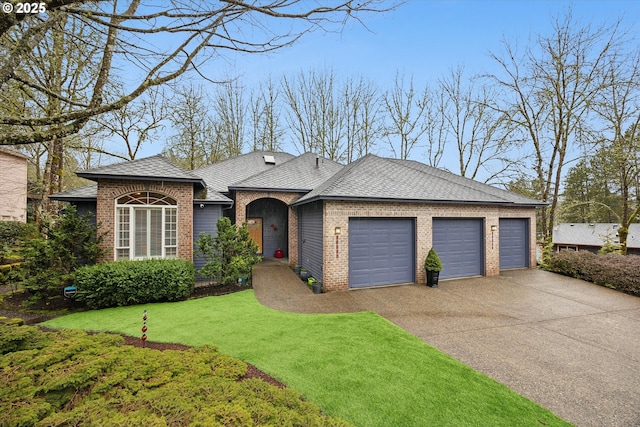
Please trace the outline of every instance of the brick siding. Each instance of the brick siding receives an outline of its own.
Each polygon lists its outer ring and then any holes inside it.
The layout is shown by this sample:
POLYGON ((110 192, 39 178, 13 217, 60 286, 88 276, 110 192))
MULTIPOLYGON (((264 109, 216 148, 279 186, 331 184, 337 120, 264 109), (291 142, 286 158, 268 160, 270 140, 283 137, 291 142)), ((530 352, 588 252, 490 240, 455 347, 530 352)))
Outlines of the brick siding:
POLYGON ((268 198, 278 199, 288 205, 288 246, 289 264, 292 266, 298 263, 298 215, 296 210, 289 205, 302 196, 300 193, 282 192, 247 191, 237 191, 235 197, 235 218, 237 225, 246 222, 246 218, 247 206, 252 202, 259 199, 268 198))
POLYGON ((492 233, 491 225, 499 226, 499 218, 528 218, 530 234, 530 266, 536 267, 536 249, 535 208, 470 205, 440 205, 413 203, 362 202, 349 201, 324 201, 324 239, 323 283, 326 291, 344 290, 349 288, 348 266, 349 252, 349 217, 363 217, 416 218, 416 268, 415 275, 418 283, 424 283, 426 279, 423 264, 427 254, 432 245, 432 221, 433 217, 460 218, 484 218, 485 267, 484 271, 486 276, 499 275, 499 228, 492 233), (336 226, 341 228, 341 235, 336 237, 334 231, 336 226))
POLYGON ((193 183, 164 182, 160 181, 126 181, 105 179, 98 181, 96 219, 99 226, 99 233, 105 233, 102 246, 105 251, 102 261, 111 261, 115 259, 114 251, 115 243, 115 207, 116 199, 126 194, 145 191, 160 193, 172 197, 177 201, 178 241, 177 256, 182 259, 193 261, 193 183))

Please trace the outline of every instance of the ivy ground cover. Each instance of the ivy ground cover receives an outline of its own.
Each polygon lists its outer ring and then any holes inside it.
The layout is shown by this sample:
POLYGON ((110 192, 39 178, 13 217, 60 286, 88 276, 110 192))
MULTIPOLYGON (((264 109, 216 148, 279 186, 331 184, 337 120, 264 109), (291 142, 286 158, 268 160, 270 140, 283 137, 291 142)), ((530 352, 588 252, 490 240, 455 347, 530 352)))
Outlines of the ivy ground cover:
POLYGON ((134 336, 140 336, 143 310, 147 310, 148 340, 179 343, 195 346, 209 344, 217 346, 221 351, 253 364, 301 393, 307 399, 319 405, 325 413, 347 420, 357 426, 466 426, 489 425, 495 426, 534 425, 562 426, 570 425, 542 407, 439 351, 372 312, 341 314, 298 314, 277 311, 260 305, 251 290, 225 296, 203 298, 174 303, 150 304, 77 313, 48 321, 44 325, 53 328, 77 328, 87 330, 116 332, 134 336))

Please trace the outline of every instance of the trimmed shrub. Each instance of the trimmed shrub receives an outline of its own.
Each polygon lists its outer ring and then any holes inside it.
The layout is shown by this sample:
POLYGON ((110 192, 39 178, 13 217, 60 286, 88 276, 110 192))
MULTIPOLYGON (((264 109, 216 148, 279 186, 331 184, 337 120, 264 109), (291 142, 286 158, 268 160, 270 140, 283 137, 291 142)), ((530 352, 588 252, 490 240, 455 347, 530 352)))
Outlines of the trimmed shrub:
POLYGON ((193 264, 189 261, 178 259, 150 259, 138 261, 116 261, 80 268, 74 273, 75 282, 78 292, 76 298, 79 302, 83 302, 90 308, 100 308, 131 305, 154 302, 185 300, 193 291, 195 280, 195 272, 193 264))
POLYGON ((637 296, 640 296, 640 256, 630 255, 625 256, 614 253, 599 255, 586 251, 563 251, 552 255, 545 266, 546 270, 581 279, 637 296))

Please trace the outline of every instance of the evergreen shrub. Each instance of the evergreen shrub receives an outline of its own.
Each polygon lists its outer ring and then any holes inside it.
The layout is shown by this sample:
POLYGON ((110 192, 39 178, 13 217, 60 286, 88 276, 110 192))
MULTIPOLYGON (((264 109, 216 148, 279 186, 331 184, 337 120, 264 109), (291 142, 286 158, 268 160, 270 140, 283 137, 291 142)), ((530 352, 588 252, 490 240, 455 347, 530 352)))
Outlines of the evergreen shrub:
POLYGON ((77 300, 84 303, 90 308, 100 308, 140 304, 153 302, 176 301, 188 298, 193 291, 195 280, 195 270, 192 262, 180 259, 151 259, 136 261, 118 261, 99 264, 78 269, 74 274, 75 284, 77 288, 77 300))

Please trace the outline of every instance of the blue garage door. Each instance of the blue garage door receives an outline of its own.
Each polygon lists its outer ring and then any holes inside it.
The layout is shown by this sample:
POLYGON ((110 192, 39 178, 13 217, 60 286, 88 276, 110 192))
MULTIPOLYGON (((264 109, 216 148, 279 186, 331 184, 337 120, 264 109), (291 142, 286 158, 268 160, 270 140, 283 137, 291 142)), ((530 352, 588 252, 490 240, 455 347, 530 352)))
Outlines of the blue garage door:
POLYGON ((499 236, 500 264, 500 269, 524 268, 529 267, 529 219, 513 218, 504 218, 499 220, 499 236))
POLYGON ((415 220, 411 218, 350 218, 348 234, 349 240, 349 287, 353 288, 414 282, 415 278, 415 220))
POLYGON ((443 269, 440 274, 440 278, 449 278, 475 276, 484 274, 484 254, 483 219, 454 218, 433 218, 433 246, 442 261, 443 269))

